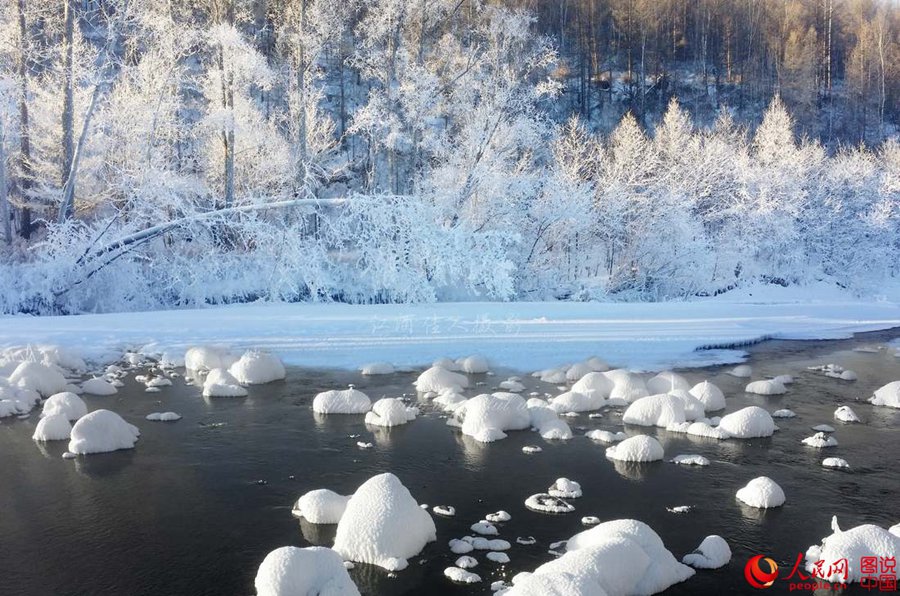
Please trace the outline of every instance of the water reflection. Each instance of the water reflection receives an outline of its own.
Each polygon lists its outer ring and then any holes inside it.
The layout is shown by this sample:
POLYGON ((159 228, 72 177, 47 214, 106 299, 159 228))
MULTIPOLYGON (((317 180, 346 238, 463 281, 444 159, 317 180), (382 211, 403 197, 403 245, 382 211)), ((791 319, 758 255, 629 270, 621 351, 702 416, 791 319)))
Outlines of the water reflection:
POLYGON ((130 465, 134 458, 135 454, 134 448, 106 453, 102 453, 77 456, 74 460, 75 468, 79 473, 92 478, 107 478, 117 475, 130 465))
POLYGON ((332 547, 336 534, 337 524, 313 524, 304 518, 300 518, 299 521, 301 532, 304 538, 310 545, 332 547))

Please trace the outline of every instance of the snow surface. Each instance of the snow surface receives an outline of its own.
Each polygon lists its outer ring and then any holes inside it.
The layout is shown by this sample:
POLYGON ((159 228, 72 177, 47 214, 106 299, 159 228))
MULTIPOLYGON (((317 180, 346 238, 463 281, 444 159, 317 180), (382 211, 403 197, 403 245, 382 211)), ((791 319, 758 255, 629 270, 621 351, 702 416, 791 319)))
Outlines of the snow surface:
MULTIPOLYGON (((355 369, 359 362, 389 359, 396 365, 421 365, 447 354, 476 351, 490 355, 493 365, 521 370, 543 369, 555 362, 577 362, 592 352, 639 370, 659 370, 671 367, 740 362, 745 352, 731 348, 768 337, 784 339, 833 339, 849 337, 852 333, 900 326, 900 306, 890 302, 860 301, 835 292, 814 301, 807 290, 771 286, 754 291, 752 296, 738 293, 692 302, 642 303, 557 302, 397 304, 350 305, 342 304, 247 304, 161 312, 41 317, 14 315, 0 317, 0 346, 21 346, 23 339, 75 348, 87 360, 118 360, 125 345, 151 346, 160 353, 184 351, 199 344, 225 344, 235 350, 260 349, 279 355, 288 365, 355 369), (696 351, 707 346, 729 348, 696 351)), ((221 360, 205 364, 207 369, 231 365, 221 360)), ((185 365, 198 363, 186 354, 185 365)))
POLYGON ((350 499, 337 527, 334 548, 345 560, 368 563, 393 571, 405 569, 409 558, 418 554, 427 543, 436 539, 436 529, 432 517, 422 509, 407 489, 396 476, 390 473, 384 473, 372 477, 361 485, 350 499))
POLYGON ((695 568, 704 569, 716 569, 725 565, 730 561, 732 554, 731 550, 727 542, 721 536, 715 535, 710 535, 704 539, 695 551, 683 557, 682 562, 695 568))
POLYGON ((575 535, 567 541, 564 555, 539 567, 532 573, 520 573, 513 578, 513 588, 498 593, 508 596, 561 596, 648 595, 660 592, 691 577, 695 573, 693 569, 678 562, 659 537, 648 525, 636 520, 621 519, 606 522, 575 535))
POLYGON ((646 435, 636 435, 606 449, 606 457, 616 460, 630 462, 649 462, 663 459, 664 452, 663 448, 657 439, 646 435))
POLYGON ((874 525, 862 525, 841 532, 835 516, 832 520, 833 534, 823 539, 822 544, 810 546, 806 553, 806 570, 811 573, 817 561, 825 561, 821 566, 826 581, 845 582, 844 578, 836 571, 829 576, 830 571, 838 567, 834 564, 845 558, 848 565, 848 575, 846 579, 848 583, 859 582, 863 576, 860 563, 862 557, 874 557, 895 558, 900 557, 900 537, 881 527, 874 525))
POLYGON ((413 407, 409 407, 399 398, 384 398, 375 402, 372 406, 371 411, 367 412, 365 418, 365 423, 377 426, 389 427, 403 425, 415 419, 419 413, 418 408, 413 407))
POLYGON ((248 350, 235 362, 229 367, 228 371, 240 384, 248 385, 264 384, 284 379, 286 375, 285 369, 280 359, 271 354, 254 350, 248 350))
POLYGON ((368 396, 364 393, 351 387, 346 390, 333 390, 322 392, 316 395, 313 401, 313 411, 320 414, 360 414, 368 412, 371 407, 371 402, 368 396))
POLYGON ((255 581, 257 596, 359 596, 359 592, 349 575, 340 556, 332 549, 315 546, 304 548, 286 546, 274 550, 267 555, 258 569, 255 581))
POLYGON ((72 428, 68 451, 75 454, 87 454, 107 452, 133 448, 140 434, 138 428, 126 422, 116 413, 103 409, 98 409, 80 418, 72 428))
POLYGON ((341 495, 327 489, 317 489, 308 492, 301 496, 293 506, 292 513, 295 517, 301 517, 314 524, 337 524, 343 515, 349 501, 351 497, 341 495))
POLYGON ((752 480, 745 486, 738 490, 736 494, 737 499, 752 507, 764 509, 778 507, 784 504, 785 500, 785 495, 780 486, 771 479, 763 475, 752 480))
POLYGON ((62 414, 67 420, 74 421, 87 414, 87 407, 83 400, 76 394, 69 392, 62 392, 51 395, 43 404, 41 415, 45 417, 57 414, 62 414))
POLYGON ((62 414, 52 414, 44 416, 39 422, 32 437, 35 441, 48 441, 67 440, 70 438, 72 427, 66 415, 62 414))

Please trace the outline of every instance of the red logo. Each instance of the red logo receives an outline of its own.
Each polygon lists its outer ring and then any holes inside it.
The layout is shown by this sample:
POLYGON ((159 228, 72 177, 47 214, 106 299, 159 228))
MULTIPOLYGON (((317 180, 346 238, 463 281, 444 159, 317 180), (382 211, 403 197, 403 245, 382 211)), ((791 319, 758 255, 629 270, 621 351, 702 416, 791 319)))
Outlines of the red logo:
POLYGON ((767 588, 772 586, 778 575, 778 567, 776 563, 773 559, 760 555, 756 555, 749 560, 745 566, 744 572, 745 578, 752 587, 759 589, 767 588))

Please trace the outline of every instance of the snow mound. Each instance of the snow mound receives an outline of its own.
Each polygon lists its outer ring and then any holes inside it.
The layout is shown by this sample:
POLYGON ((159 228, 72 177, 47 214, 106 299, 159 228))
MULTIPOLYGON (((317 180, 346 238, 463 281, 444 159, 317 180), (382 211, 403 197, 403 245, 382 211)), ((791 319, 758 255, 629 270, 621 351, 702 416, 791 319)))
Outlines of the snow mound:
POLYGON ((771 436, 776 428, 771 415, 765 410, 756 406, 750 406, 722 417, 718 427, 732 437, 742 439, 771 436))
POLYGON ((682 560, 682 562, 695 568, 704 569, 717 569, 727 564, 731 559, 732 553, 728 544, 721 536, 715 535, 710 535, 704 539, 695 551, 685 556, 682 560))
POLYGON ((821 448, 834 447, 838 445, 837 441, 834 437, 823 432, 819 432, 811 437, 807 437, 801 441, 805 445, 816 448, 821 448))
POLYGON ((507 393, 496 393, 494 394, 481 394, 470 399, 454 411, 453 421, 460 426, 463 433, 481 442, 492 442, 506 437, 505 430, 521 430, 531 427, 531 416, 523 398, 517 394, 507 393))
POLYGON ((869 573, 864 574, 860 564, 863 557, 896 558, 900 555, 900 537, 876 525, 861 525, 845 531, 841 531, 834 517, 832 523, 833 534, 823 539, 822 544, 810 546, 806 553, 806 570, 812 574, 818 561, 824 561, 820 567, 824 575, 834 571, 832 575, 822 578, 827 581, 846 583, 858 582, 866 575, 876 575, 869 573), (836 570, 841 566, 836 563, 846 560, 848 572, 846 580, 836 570))
POLYGON ((596 356, 593 356, 588 358, 585 362, 593 371, 600 372, 605 372, 610 370, 610 365, 604 360, 596 356))
POLYGON ((731 438, 731 435, 719 428, 712 426, 709 423, 702 421, 691 423, 686 422, 679 424, 667 425, 666 430, 670 432, 685 433, 694 436, 723 440, 731 438))
POLYGON ((316 395, 313 401, 313 411, 320 414, 361 414, 369 411, 371 407, 371 402, 368 396, 364 393, 353 388, 345 390, 333 390, 322 392, 316 395))
POLYGON ((196 346, 188 349, 185 354, 184 359, 184 365, 186 369, 197 371, 208 371, 218 368, 227 369, 238 359, 225 347, 221 346, 196 346))
POLYGON ((613 386, 609 394, 609 402, 613 405, 626 405, 651 394, 645 382, 642 378, 627 371, 610 371, 607 375, 613 382, 613 386))
POLYGON ((614 384, 606 374, 601 372, 590 372, 585 375, 570 387, 572 392, 589 396, 589 397, 602 400, 608 397, 614 386, 614 384))
POLYGON ((787 374, 782 374, 784 375, 779 375, 776 376, 771 379, 784 385, 793 384, 794 380, 792 376, 787 374))
POLYGON ((471 355, 467 357, 459 359, 456 362, 462 372, 473 374, 487 373, 489 370, 489 364, 486 358, 480 355, 471 355))
POLYGON ((259 566, 255 579, 255 588, 258 596, 359 596, 359 592, 349 575, 340 556, 332 549, 315 546, 304 548, 286 546, 271 551, 259 566))
POLYGON ((432 367, 439 367, 449 371, 458 372, 460 368, 456 361, 447 357, 443 357, 436 360, 432 363, 432 367))
POLYGON ((752 480, 745 486, 737 491, 736 496, 738 500, 752 507, 763 509, 778 507, 784 504, 785 500, 785 495, 780 486, 771 479, 762 475, 752 480))
POLYGON ((579 393, 574 391, 569 391, 553 398, 550 402, 550 407, 558 413, 565 412, 582 412, 596 410, 600 408, 604 405, 604 399, 594 394, 591 395, 579 393))
POLYGON ((599 430, 588 431, 585 435, 589 439, 605 443, 614 443, 623 441, 628 438, 626 433, 620 431, 614 433, 610 431, 597 429, 599 430))
POLYGON ((844 370, 839 376, 840 380, 851 381, 856 381, 858 378, 858 374, 851 370, 844 370))
POLYGON ((751 366, 747 365, 740 365, 731 369, 727 374, 739 378, 748 378, 752 376, 752 370, 751 366))
POLYGON ((109 396, 117 393, 116 387, 104 379, 102 378, 93 378, 82 382, 81 387, 82 391, 87 394, 101 396, 109 396))
POLYGON ((486 520, 480 520, 480 521, 470 526, 471 531, 477 534, 489 536, 495 536, 499 534, 499 532, 495 526, 491 523, 486 520))
POLYGON ((827 424, 820 424, 812 427, 812 430, 819 432, 830 433, 835 432, 835 428, 827 424))
POLYGON ((627 439, 616 445, 607 448, 606 453, 606 457, 619 461, 632 462, 648 462, 661 460, 665 454, 659 441, 652 437, 645 435, 637 435, 627 439))
POLYGON ((774 418, 792 418, 796 417, 796 413, 789 409, 778 409, 770 415, 774 418))
POLYGON ((68 451, 75 454, 87 454, 107 452, 123 449, 132 449, 140 434, 138 428, 126 422, 116 413, 103 409, 98 409, 80 418, 72 428, 68 451))
POLYGON ((491 551, 486 554, 485 558, 493 562, 500 564, 506 564, 510 562, 510 558, 506 553, 502 552, 491 551))
POLYGON ((8 379, 11 386, 34 391, 45 397, 64 391, 67 383, 62 373, 54 366, 31 361, 26 361, 18 364, 8 379))
POLYGON ((823 467, 832 468, 848 469, 850 466, 848 462, 844 459, 835 457, 824 458, 821 464, 823 467))
POLYGON ((182 416, 174 412, 169 411, 167 412, 157 412, 149 414, 145 417, 146 420, 151 421, 156 421, 167 422, 180 420, 182 416))
POLYGON ((683 402, 686 421, 692 421, 702 419, 705 415, 705 407, 703 403, 686 390, 680 389, 676 389, 669 392, 668 395, 675 397, 683 402))
POLYGON ((213 368, 209 373, 204 381, 202 394, 206 397, 243 397, 249 394, 247 391, 231 373, 223 368, 213 368))
POLYGON ((687 380, 682 376, 676 373, 669 371, 664 371, 649 379, 646 383, 648 391, 652 394, 668 393, 677 389, 688 391, 691 387, 687 380))
POLYGON ((441 515, 446 517, 450 517, 455 516, 456 511, 454 507, 449 505, 445 506, 440 505, 434 506, 432 510, 436 514, 441 515))
POLYGON ((525 390, 525 386, 517 378, 511 378, 504 381, 499 384, 499 388, 509 392, 520 393, 525 390))
POLYGON ((842 422, 849 423, 856 423, 860 422, 860 420, 856 413, 848 406, 840 406, 835 410, 834 417, 838 420, 842 422))
POLYGON ((253 385, 264 384, 284 379, 286 375, 284 365, 278 357, 265 352, 251 350, 246 352, 228 368, 228 372, 242 385, 253 385))
POLYGON ((671 424, 685 422, 685 402, 678 397, 668 394, 658 394, 641 398, 632 403, 625 411, 621 420, 626 424, 665 427, 671 424))
POLYGON ((778 395, 786 393, 786 388, 782 383, 773 379, 768 380, 760 380, 749 383, 745 388, 745 392, 747 393, 763 395, 778 395))
POLYGON ((163 376, 156 376, 144 382, 147 388, 156 388, 169 386, 173 385, 170 379, 163 376))
POLYGON ((340 495, 328 489, 316 489, 306 493, 297 500, 292 509, 292 515, 299 518, 301 517, 314 524, 337 524, 343 515, 351 497, 340 495))
POLYGON ((708 466, 711 462, 705 457, 698 454, 683 454, 675 457, 672 461, 673 463, 683 465, 689 465, 708 466))
POLYGON ((372 477, 362 484, 350 499, 337 527, 334 548, 345 560, 374 564, 390 571, 401 570, 408 566, 407 559, 418 554, 427 543, 436 539, 436 530, 434 522, 430 515, 424 511, 397 477, 389 472, 372 477))
POLYGON ((378 375, 387 375, 395 373, 395 368, 390 362, 374 362, 365 365, 360 368, 361 375, 371 376, 378 375))
POLYGON ((559 419, 558 414, 552 409, 545 406, 546 402, 542 400, 531 398, 526 404, 531 420, 531 426, 536 429, 543 438, 549 440, 567 440, 571 439, 573 435, 571 429, 565 421, 559 419))
POLYGON ((486 520, 493 523, 501 523, 509 521, 511 519, 511 515, 507 512, 503 510, 501 510, 494 513, 488 514, 485 517, 486 520))
POLYGON ((565 478, 558 478, 555 482, 548 490, 547 493, 551 496, 561 498, 568 498, 570 499, 582 497, 582 490, 579 483, 565 478))
POLYGON ((894 381, 883 386, 876 390, 873 396, 868 401, 874 405, 891 407, 896 408, 900 408, 900 381, 894 381))
POLYGON ((67 420, 74 421, 87 414, 87 407, 83 400, 76 394, 69 392, 60 392, 52 395, 44 402, 41 415, 45 417, 60 414, 66 417, 67 420))
POLYGON ((726 405, 724 394, 716 385, 707 381, 703 381, 690 389, 690 394, 700 401, 703 404, 705 411, 713 412, 724 409, 726 405))
POLYGON ((519 574, 513 578, 513 588, 503 593, 509 596, 571 595, 575 596, 630 595, 648 595, 660 592, 691 577, 695 572, 689 567, 678 562, 659 537, 650 527, 640 521, 624 519, 605 522, 573 536, 566 544, 566 553, 561 557, 538 567, 533 574, 519 574))
POLYGON ((571 381, 577 381, 587 374, 593 372, 599 372, 601 371, 596 371, 586 362, 580 362, 570 366, 566 371, 566 380, 571 381))
POLYGON ((526 508, 535 511, 546 513, 551 513, 558 514, 569 513, 575 510, 574 506, 559 498, 545 493, 539 493, 530 496, 526 499, 525 504, 526 508))
POLYGON ((463 555, 457 559, 455 563, 457 567, 463 569, 467 569, 472 568, 478 565, 477 561, 474 557, 463 555))
POLYGON ((456 583, 471 584, 481 582, 481 577, 478 575, 461 568, 452 566, 445 568, 444 573, 445 577, 456 583))
POLYGON ((431 391, 438 393, 449 390, 459 393, 464 389, 468 387, 468 379, 463 375, 439 366, 434 366, 421 373, 413 384, 419 392, 425 393, 431 391))
POLYGON ((541 381, 556 385, 561 385, 567 381, 566 375, 566 371, 561 369, 545 369, 547 370, 538 371, 537 375, 541 381))
POLYGON ((49 441, 66 440, 70 439, 72 427, 66 415, 62 414, 51 414, 44 417, 39 421, 32 438, 36 441, 49 441))
POLYGON ((396 398, 384 398, 377 401, 372 405, 372 409, 365 415, 365 423, 378 426, 391 427, 405 424, 415 419, 419 413, 418 408, 412 407, 407 407, 403 400, 396 398))
POLYGON ((448 390, 443 392, 435 398, 434 398, 432 403, 435 404, 445 411, 452 412, 467 400, 465 396, 457 392, 448 390))

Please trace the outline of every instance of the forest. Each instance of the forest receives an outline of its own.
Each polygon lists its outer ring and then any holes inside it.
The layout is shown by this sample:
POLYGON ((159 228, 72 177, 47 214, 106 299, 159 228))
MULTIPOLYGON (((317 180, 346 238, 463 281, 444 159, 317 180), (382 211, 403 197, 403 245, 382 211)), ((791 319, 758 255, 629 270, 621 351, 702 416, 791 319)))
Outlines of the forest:
POLYGON ((671 300, 717 295, 747 284, 829 283, 861 295, 877 296, 900 275, 900 3, 884 0, 10 0, 0 5, 0 313, 62 314, 167 308, 261 300, 372 303, 453 300, 671 300))

